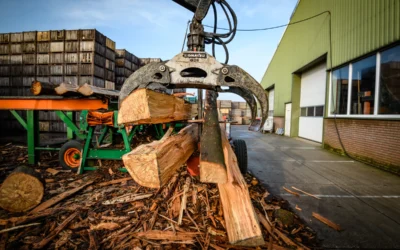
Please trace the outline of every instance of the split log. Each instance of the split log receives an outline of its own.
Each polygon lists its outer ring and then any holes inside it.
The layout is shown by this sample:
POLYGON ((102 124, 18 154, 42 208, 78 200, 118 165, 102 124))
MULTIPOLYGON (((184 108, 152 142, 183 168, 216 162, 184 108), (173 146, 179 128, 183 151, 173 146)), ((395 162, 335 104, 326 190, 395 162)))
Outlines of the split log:
POLYGON ((146 187, 155 188, 159 188, 166 184, 171 177, 175 174, 176 170, 184 164, 197 147, 198 135, 198 125, 192 124, 181 130, 178 134, 170 136, 166 135, 160 140, 139 146, 129 153, 125 154, 122 158, 125 166, 132 178, 139 184, 146 187))
POLYGON ((224 154, 222 150, 221 132, 219 123, 216 99, 217 99, 217 93, 214 91, 206 91, 206 97, 205 114, 203 126, 203 130, 200 141, 201 141, 200 148, 200 182, 217 183, 226 183, 227 179, 227 172, 226 167, 224 161, 224 154))
POLYGON ((118 117, 118 124, 153 124, 166 123, 176 121, 187 120, 191 118, 191 105, 186 103, 183 99, 166 94, 156 92, 151 90, 143 89, 137 89, 121 102, 118 117))
POLYGON ((227 167, 228 181, 224 184, 218 184, 218 188, 220 193, 220 199, 222 204, 228 237, 230 244, 245 246, 256 246, 263 245, 264 242, 260 226, 253 206, 251 200, 247 185, 239 169, 237 159, 231 146, 223 129, 221 129, 221 135, 223 151, 225 160, 225 164, 227 167))
POLYGON ((15 169, 6 179, 3 183, 0 188, 0 207, 8 211, 13 212, 22 212, 27 211, 37 206, 41 201, 43 197, 44 193, 44 183, 42 179, 40 174, 30 167, 22 166, 15 169))
POLYGON ((78 92, 85 96, 90 96, 96 94, 106 96, 119 96, 119 91, 102 88, 85 83, 77 89, 78 92))
POLYGON ((54 89, 57 95, 64 95, 62 96, 69 95, 80 95, 77 91, 77 89, 80 87, 76 84, 66 83, 61 83, 59 86, 54 89))
POLYGON ((48 82, 33 81, 30 89, 31 93, 36 96, 41 95, 54 95, 55 93, 55 88, 58 87, 58 84, 56 84, 48 82))

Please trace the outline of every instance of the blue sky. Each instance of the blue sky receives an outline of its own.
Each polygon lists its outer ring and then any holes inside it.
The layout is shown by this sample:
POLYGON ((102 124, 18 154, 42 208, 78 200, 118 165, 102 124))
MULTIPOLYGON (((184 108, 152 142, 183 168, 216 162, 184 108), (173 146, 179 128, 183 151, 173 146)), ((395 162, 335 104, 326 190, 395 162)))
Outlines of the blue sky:
MULTIPOLYGON (((116 42, 117 48, 124 48, 131 52, 139 57, 157 57, 167 60, 180 53, 187 22, 194 16, 191 12, 170 0, 43 0, 0 0, 0 33, 37 30, 76 29, 96 28, 102 33, 116 42)), ((253 76, 257 81, 261 81, 263 75, 284 32, 284 28, 259 32, 238 32, 235 38, 228 46, 230 57, 229 64, 234 64, 240 66, 253 76)), ((238 18, 238 28, 260 28, 274 26, 287 23, 298 0, 227 0, 235 11, 238 18)), ((219 13, 219 26, 227 27, 226 21, 220 9, 219 13)), ((225 58, 222 49, 217 49, 217 60, 224 62, 225 58)), ((212 25, 213 21, 211 10, 203 23, 212 25)), ((242 98, 235 98, 230 94, 224 94, 220 99, 231 99, 238 100, 242 98)), ((211 47, 207 47, 206 51, 211 52, 211 47)))

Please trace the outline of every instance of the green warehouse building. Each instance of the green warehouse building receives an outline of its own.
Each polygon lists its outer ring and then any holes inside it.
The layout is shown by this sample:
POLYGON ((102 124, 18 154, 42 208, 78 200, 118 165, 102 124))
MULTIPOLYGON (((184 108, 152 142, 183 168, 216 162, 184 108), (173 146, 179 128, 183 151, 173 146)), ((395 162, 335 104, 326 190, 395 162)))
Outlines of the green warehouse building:
POLYGON ((274 124, 274 129, 283 128, 286 136, 305 138, 322 144, 325 148, 342 153, 346 153, 357 159, 400 174, 400 0, 299 0, 277 49, 266 71, 261 83, 268 92, 270 101, 270 124, 274 124))

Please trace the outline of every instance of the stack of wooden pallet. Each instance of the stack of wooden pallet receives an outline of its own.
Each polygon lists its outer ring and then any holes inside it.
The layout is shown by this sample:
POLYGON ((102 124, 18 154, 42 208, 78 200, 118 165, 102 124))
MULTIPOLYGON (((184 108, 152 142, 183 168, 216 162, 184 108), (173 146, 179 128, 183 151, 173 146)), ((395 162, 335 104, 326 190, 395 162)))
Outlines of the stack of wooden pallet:
POLYGON ((140 67, 140 60, 135 55, 124 49, 117 49, 116 52, 116 67, 115 71, 116 79, 116 90, 120 90, 125 80, 134 72, 140 67))
MULTIPOLYGON (((114 71, 115 57, 115 42, 106 37, 95 29, 87 30, 70 30, 36 31, 0 34, 0 96, 27 96, 31 95, 29 90, 33 81, 50 82, 57 84, 64 82, 70 82, 76 84, 82 84, 87 83, 103 88, 114 89, 115 75, 114 71)), ((52 111, 45 114, 41 114, 41 117, 47 117, 45 121, 49 123, 49 131, 58 132, 64 129, 60 122, 52 111)), ((1 116, 6 120, 0 125, 4 128, 18 128, 20 124, 7 112, 2 112, 1 116)))

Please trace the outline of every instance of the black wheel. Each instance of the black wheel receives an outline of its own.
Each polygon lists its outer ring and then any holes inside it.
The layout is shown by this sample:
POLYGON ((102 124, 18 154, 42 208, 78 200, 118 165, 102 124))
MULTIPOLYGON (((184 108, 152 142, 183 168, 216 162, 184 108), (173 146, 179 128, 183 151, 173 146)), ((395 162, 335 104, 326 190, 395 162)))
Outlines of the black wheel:
POLYGON ((238 161, 239 168, 242 174, 244 174, 247 172, 248 164, 247 148, 246 143, 244 140, 236 139, 238 140, 233 140, 233 145, 234 151, 238 161))
POLYGON ((82 144, 80 142, 73 140, 69 140, 71 141, 66 142, 61 148, 59 152, 59 160, 60 164, 63 168, 68 170, 77 171, 80 165, 82 148, 83 148, 82 144))

